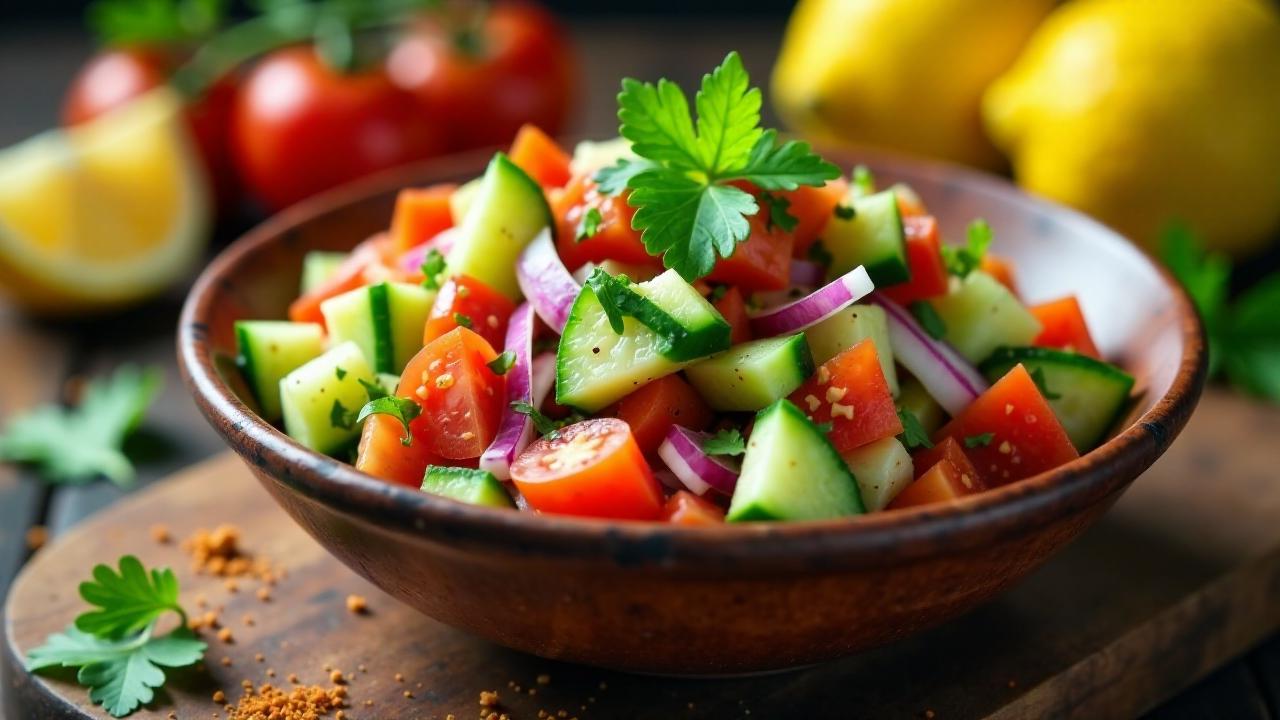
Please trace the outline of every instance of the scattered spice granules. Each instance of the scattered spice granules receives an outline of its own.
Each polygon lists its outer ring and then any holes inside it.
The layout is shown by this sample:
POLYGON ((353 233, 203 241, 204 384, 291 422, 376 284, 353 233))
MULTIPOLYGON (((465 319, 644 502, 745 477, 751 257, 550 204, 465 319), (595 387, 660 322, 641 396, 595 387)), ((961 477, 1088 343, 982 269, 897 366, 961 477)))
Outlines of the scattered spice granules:
POLYGON ((346 599, 346 607, 348 611, 354 614, 365 614, 367 611, 367 600, 362 596, 354 594, 349 594, 346 599))
POLYGON ((319 686, 297 687, 286 690, 277 688, 270 684, 262 684, 255 693, 249 692, 242 696, 229 715, 235 720, 313 720, 345 707, 346 690, 342 688, 324 688, 319 686))
POLYGON ((26 531, 25 538, 27 549, 33 552, 39 549, 45 545, 48 539, 48 532, 46 527, 42 525, 34 525, 26 531))
POLYGON ((480 706, 485 707, 492 707, 498 705, 499 699, 499 693, 495 690, 493 691, 480 691, 478 701, 480 706))
POLYGON ((233 525, 223 524, 211 531, 202 528, 197 530, 182 543, 182 549, 191 555, 193 568, 196 573, 231 578, 252 577, 271 584, 279 576, 266 559, 248 554, 240 545, 240 529, 233 525))
POLYGON ((151 539, 158 544, 168 544, 172 539, 171 533, 166 525, 160 524, 151 525, 150 532, 151 539))

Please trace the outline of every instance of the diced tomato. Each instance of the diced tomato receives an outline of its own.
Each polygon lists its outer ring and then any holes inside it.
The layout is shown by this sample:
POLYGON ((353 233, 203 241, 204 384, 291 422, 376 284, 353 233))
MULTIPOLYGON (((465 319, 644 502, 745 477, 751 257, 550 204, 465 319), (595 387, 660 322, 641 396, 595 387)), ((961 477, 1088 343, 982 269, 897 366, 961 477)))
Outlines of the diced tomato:
POLYGON ((990 275, 1010 290, 1015 296, 1019 295, 1016 282, 1012 263, 1007 259, 988 252, 984 256, 979 269, 990 275))
POLYGON ((984 488, 976 477, 965 473, 949 460, 941 459, 900 492, 885 508, 889 510, 933 504, 953 500, 982 491, 984 488))
POLYGON ((663 506, 662 519, 669 523, 687 526, 715 526, 723 523, 725 513, 723 509, 711 502, 697 496, 686 490, 680 490, 671 496, 663 506))
POLYGON ((459 275, 449 279, 441 287, 424 328, 423 343, 429 343, 458 327, 466 327, 483 337, 492 347, 500 348, 504 346, 507 324, 516 306, 512 300, 478 280, 466 275, 459 275))
POLYGON ((911 188, 904 186, 897 186, 895 189, 895 196, 900 214, 905 222, 906 218, 924 216, 928 214, 927 210, 918 194, 911 188))
POLYGON ((422 443, 425 451, 453 460, 477 458, 495 437, 503 407, 505 386, 503 377, 496 374, 486 365, 498 355, 484 338, 469 329, 458 327, 428 343, 405 367, 397 394, 417 400, 424 410, 411 424, 415 444, 422 443))
POLYGON ((534 124, 525 124, 517 132, 509 153, 509 159, 543 187, 563 187, 571 178, 570 165, 571 157, 551 138, 534 124))
POLYGON ((891 299, 904 305, 920 300, 945 294, 948 290, 949 277, 942 256, 937 220, 932 216, 908 216, 903 220, 906 239, 906 254, 911 277, 909 281, 884 288, 882 292, 891 299))
POLYGON ((380 234, 358 245, 332 275, 312 291, 297 298, 290 305, 288 313, 290 321, 324 324, 324 319, 319 305, 327 299, 360 287, 367 283, 365 275, 367 269, 372 266, 381 266, 384 261, 384 252, 391 242, 386 235, 380 234))
POLYGON ((797 219, 797 224, 792 233, 794 238, 793 255, 798 258, 806 257, 809 249, 818 238, 833 215, 836 207, 848 192, 848 182, 843 178, 838 178, 821 187, 801 186, 794 191, 779 193, 789 201, 788 213, 797 219))
POLYGON ((407 188, 400 191, 397 198, 390 231, 393 253, 397 256, 434 237, 442 231, 453 226, 450 204, 450 198, 457 187, 451 184, 439 184, 424 188, 407 188))
POLYGON ((1079 456, 1064 429, 1024 366, 1019 363, 936 434, 935 443, 949 436, 963 445, 966 438, 984 437, 985 444, 967 443, 965 451, 982 479, 989 485, 998 486, 1050 470, 1079 456))
POLYGON ((793 236, 777 227, 766 228, 759 213, 749 219, 751 231, 746 241, 739 244, 730 257, 718 259, 711 273, 705 278, 709 282, 740 286, 745 291, 785 290, 790 284, 790 266, 793 242, 793 236))
POLYGON ((1029 311, 1041 322, 1043 329, 1033 342, 1035 346, 1064 349, 1099 359, 1100 354, 1092 338, 1080 306, 1075 296, 1068 296, 1060 299, 1029 307, 1029 311))
POLYGON ((945 460, 950 462, 963 474, 968 474, 974 482, 980 482, 979 475, 961 446, 954 438, 946 437, 941 442, 934 444, 932 448, 919 450, 912 458, 915 478, 918 478, 940 461, 945 460))
POLYGON ((511 466, 512 480, 530 506, 539 512, 608 518, 650 520, 659 518, 662 512, 663 494, 626 423, 616 418, 594 418, 562 428, 555 438, 543 438, 533 442, 511 466))
POLYGON ((731 331, 730 339, 732 344, 738 344, 752 340, 752 336, 745 301, 741 293, 737 287, 730 287, 723 296, 713 303, 716 309, 730 325, 731 331))
POLYGON ((642 452, 646 454, 655 452, 672 426, 676 424, 695 430, 704 430, 712 421, 712 411, 693 387, 676 375, 668 375, 644 385, 618 402, 613 415, 627 422, 636 441, 642 452))
POLYGON ((551 199, 552 211, 557 223, 557 249, 566 266, 572 271, 588 262, 599 262, 610 259, 642 265, 655 266, 659 262, 644 249, 639 231, 632 229, 631 223, 635 212, 626 202, 627 192, 614 196, 599 194, 595 182, 585 177, 578 177, 571 180, 562 192, 554 193, 551 199), (586 214, 593 209, 601 214, 594 235, 578 240, 579 225, 586 214))
POLYGON ((397 420, 384 414, 375 414, 366 419, 360 439, 355 467, 371 475, 399 484, 415 488, 420 488, 427 465, 435 464, 447 464, 428 449, 426 443, 414 438, 407 447, 402 442, 405 431, 403 425, 397 420))
POLYGON ((903 428, 878 359, 874 343, 868 338, 840 353, 820 366, 816 374, 791 394, 790 399, 816 423, 831 423, 830 438, 837 451, 842 454, 865 444, 900 434, 903 428))

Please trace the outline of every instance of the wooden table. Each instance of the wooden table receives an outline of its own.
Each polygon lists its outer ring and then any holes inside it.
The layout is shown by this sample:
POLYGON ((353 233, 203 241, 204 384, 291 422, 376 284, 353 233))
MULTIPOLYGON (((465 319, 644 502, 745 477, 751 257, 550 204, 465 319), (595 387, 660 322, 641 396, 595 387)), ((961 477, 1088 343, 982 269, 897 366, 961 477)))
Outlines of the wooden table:
MULTIPOLYGON (((157 365, 166 370, 166 385, 140 433, 130 443, 129 451, 139 464, 139 488, 224 448, 204 422, 180 384, 174 359, 172 334, 182 297, 181 290, 146 306, 114 317, 56 323, 31 323, 0 305, 0 421, 35 404, 58 399, 68 378, 101 373, 123 362, 157 365)), ((713 37, 698 36, 691 28, 650 21, 636 22, 613 20, 577 24, 575 30, 583 56, 586 93, 589 99, 581 114, 580 130, 597 135, 611 134, 614 123, 610 100, 619 78, 625 74, 649 78, 665 75, 689 84, 733 47, 741 50, 756 79, 763 79, 775 53, 780 28, 776 22, 742 22, 727 28, 719 24, 713 37)), ((67 78, 87 51, 86 41, 72 28, 0 29, 0 147, 52 125, 61 91, 67 78)), ((24 470, 0 466, 0 595, 29 555, 25 536, 39 526, 55 537, 85 517, 117 500, 127 492, 107 483, 51 488, 24 470)), ((1280 718, 1280 638, 1273 638, 1150 713, 1154 718, 1238 718, 1244 720, 1280 718)), ((242 227, 220 228, 217 248, 242 227)), ((1170 696, 1181 688, 1168 688, 1170 696)))

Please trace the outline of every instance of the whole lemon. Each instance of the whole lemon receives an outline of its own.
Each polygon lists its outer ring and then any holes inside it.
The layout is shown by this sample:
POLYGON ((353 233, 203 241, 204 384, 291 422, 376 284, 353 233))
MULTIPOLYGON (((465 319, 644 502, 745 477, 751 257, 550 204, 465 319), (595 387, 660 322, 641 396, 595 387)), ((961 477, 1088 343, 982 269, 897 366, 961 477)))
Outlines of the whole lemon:
POLYGON ((989 88, 983 103, 985 122, 995 143, 1011 156, 1016 177, 1025 188, 1087 212, 1149 246, 1165 225, 1178 219, 1199 232, 1210 246, 1240 255, 1259 247, 1280 223, 1280 16, 1267 0, 1073 0, 1054 13, 1036 33, 1015 65, 989 88))
POLYGON ((1011 65, 1038 23, 1052 10, 1054 0, 800 0, 789 22, 772 79, 772 96, 781 118, 799 132, 820 139, 870 144, 986 167, 1000 167, 1003 161, 982 130, 980 107, 982 94, 990 82, 1011 65))

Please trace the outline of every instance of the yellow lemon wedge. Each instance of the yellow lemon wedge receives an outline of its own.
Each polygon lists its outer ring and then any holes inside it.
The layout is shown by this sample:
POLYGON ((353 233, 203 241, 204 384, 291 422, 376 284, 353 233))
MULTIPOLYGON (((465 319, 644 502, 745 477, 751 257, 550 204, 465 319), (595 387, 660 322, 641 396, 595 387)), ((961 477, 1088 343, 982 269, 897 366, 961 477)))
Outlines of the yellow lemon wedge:
POLYGON ((170 89, 158 89, 98 119, 70 129, 49 131, 0 152, 0 291, 27 310, 43 314, 65 314, 130 304, 157 293, 188 274, 201 255, 210 223, 211 205, 207 180, 185 121, 182 99, 170 89))

